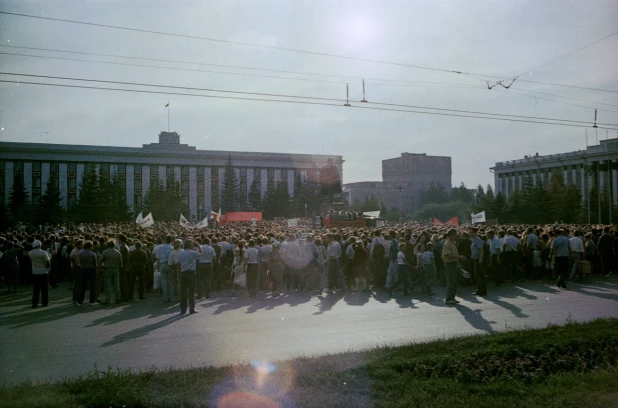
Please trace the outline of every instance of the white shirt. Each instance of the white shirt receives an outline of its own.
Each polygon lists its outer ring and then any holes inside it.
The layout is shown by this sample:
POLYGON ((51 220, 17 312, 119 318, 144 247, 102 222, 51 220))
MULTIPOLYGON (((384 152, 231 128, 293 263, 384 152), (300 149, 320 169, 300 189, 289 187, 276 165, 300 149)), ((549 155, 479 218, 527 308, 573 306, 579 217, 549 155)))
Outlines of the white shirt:
POLYGON ((196 271, 196 261, 200 258, 201 254, 199 252, 192 250, 188 250, 186 249, 179 253, 178 258, 178 263, 180 264, 180 268, 181 272, 185 272, 196 271))
POLYGON ((579 252, 583 253, 584 251, 584 246, 582 241, 580 237, 574 236, 576 237, 572 237, 569 241, 569 244, 571 251, 575 252, 579 252))
POLYGON ((272 245, 268 244, 265 244, 261 246, 262 254, 261 260, 264 261, 268 261, 270 258, 270 254, 272 253, 273 249, 272 245))
POLYGON ((246 263, 249 264, 256 264, 258 263, 259 255, 258 250, 254 247, 248 247, 244 252, 244 259, 246 259, 246 263))
POLYGON ((198 263, 212 263, 212 260, 217 257, 216 256, 215 250, 210 246, 206 244, 205 244, 201 246, 202 251, 202 255, 199 259, 198 263))
POLYGON ((488 243, 489 244, 490 252, 492 255, 496 255, 500 254, 501 251, 502 253, 502 247, 503 245, 500 239, 496 236, 493 237, 495 238, 490 239, 488 243))
POLYGON ((519 239, 518 239, 511 235, 507 235, 506 237, 505 235, 504 241, 505 251, 516 251, 520 242, 519 239))
POLYGON ((39 275, 44 274, 48 274, 49 269, 45 264, 50 261, 50 257, 48 253, 38 248, 35 249, 31 250, 28 254, 32 262, 32 274, 39 275))
POLYGON ((349 260, 353 260, 355 255, 355 252, 351 245, 349 245, 346 250, 346 258, 349 260))
POLYGON ((406 264, 405 255, 402 251, 399 251, 397 255, 397 264, 400 265, 404 265, 406 264))
POLYGON ((329 259, 337 259, 340 257, 341 251, 340 245, 339 243, 335 241, 331 241, 328 245, 327 250, 327 255, 329 259))

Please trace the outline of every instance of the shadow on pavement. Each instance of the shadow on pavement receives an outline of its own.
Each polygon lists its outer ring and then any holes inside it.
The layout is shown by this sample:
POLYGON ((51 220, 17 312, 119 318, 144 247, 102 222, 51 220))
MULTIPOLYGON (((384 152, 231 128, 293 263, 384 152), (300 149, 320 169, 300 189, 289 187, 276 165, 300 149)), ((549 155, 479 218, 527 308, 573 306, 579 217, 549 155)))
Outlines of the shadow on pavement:
POLYGON ((107 347, 111 346, 128 341, 141 337, 148 335, 152 331, 164 327, 186 316, 176 313, 176 314, 156 323, 151 324, 143 326, 122 334, 116 336, 111 340, 102 344, 101 343, 101 347, 107 347))
POLYGON ((334 305, 343 298, 342 293, 328 293, 325 295, 319 295, 317 298, 321 301, 315 306, 319 306, 319 310, 313 313, 313 315, 320 315, 327 311, 331 310, 334 305))
POLYGON ((491 323, 497 323, 493 321, 487 321, 482 315, 480 309, 473 310, 461 304, 458 304, 453 307, 460 312, 466 321, 473 327, 479 330, 484 331, 488 333, 495 333, 496 331, 491 327, 491 323))

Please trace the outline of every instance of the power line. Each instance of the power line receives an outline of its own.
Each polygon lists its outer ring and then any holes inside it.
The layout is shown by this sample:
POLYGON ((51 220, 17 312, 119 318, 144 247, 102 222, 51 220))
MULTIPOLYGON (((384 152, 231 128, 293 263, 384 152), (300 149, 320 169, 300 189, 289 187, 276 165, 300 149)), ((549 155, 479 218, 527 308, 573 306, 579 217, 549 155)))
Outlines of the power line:
MULTIPOLYGON (((107 61, 102 61, 61 57, 45 56, 14 53, 0 52, 0 55, 7 55, 46 59, 96 63, 126 66, 173 70, 230 75, 245 76, 262 77, 274 79, 293 80, 336 84, 341 85, 348 83, 346 82, 319 80, 315 79, 297 78, 282 77, 265 75, 252 74, 228 72, 214 71, 186 68, 127 63, 107 61)), ((413 81, 407 81, 407 84, 385 84, 371 83, 372 86, 419 87, 417 86, 429 87, 433 86, 470 89, 485 89, 477 86, 465 84, 456 84, 435 82, 413 81)), ((592 107, 544 98, 536 98, 538 99, 588 109, 596 109, 592 107)), ((618 111, 598 108, 599 111, 614 112, 618 111)), ((520 90, 520 91, 533 93, 546 94, 542 92, 520 90)), ((582 100, 586 102, 603 104, 605 103, 582 100)), ((580 100, 576 98, 563 97, 566 98, 580 100)), ((507 92, 502 90, 496 90, 494 91, 507 92)), ((559 95, 545 94, 560 97, 559 95)), ((517 94, 523 96, 528 96, 530 95, 517 94)), ((606 104, 605 105, 615 106, 617 105, 606 104)))
MULTIPOLYGON (((348 76, 319 73, 304 72, 296 71, 249 67, 245 66, 229 65, 206 63, 201 62, 152 58, 113 54, 96 53, 79 51, 64 50, 35 47, 29 47, 0 44, 0 47, 39 51, 74 54, 113 58, 119 58, 148 61, 183 64, 194 65, 208 66, 248 70, 252 70, 300 75, 307 75, 347 79, 353 79, 357 80, 393 82, 398 83, 411 83, 420 81, 414 81, 400 80, 389 78, 376 78, 348 76)), ((431 82, 444 85, 458 85, 456 84, 431 82)), ((87 62, 92 60, 83 60, 87 62)), ((27 55, 25 54, 17 54, 20 55, 27 55)))
MULTIPOLYGON (((31 74, 6 72, 0 72, 0 75, 7 75, 51 79, 109 84, 162 88, 197 91, 215 92, 257 96, 278 97, 315 100, 321 100, 341 102, 347 102, 347 99, 328 98, 320 97, 313 97, 298 95, 280 94, 225 90, 209 88, 187 87, 155 84, 94 79, 31 74)), ((556 121, 574 123, 591 123, 588 121, 581 121, 562 119, 496 113, 441 108, 413 105, 387 103, 379 102, 366 102, 375 105, 402 107, 418 109, 435 110, 439 111, 481 115, 508 117, 527 119, 556 121)), ((597 124, 612 126, 615 124, 605 123, 597 123, 597 124)))
POLYGON ((532 72, 536 70, 551 64, 559 60, 571 55, 584 49, 600 42, 617 34, 618 34, 618 30, 604 37, 586 45, 579 48, 561 56, 554 59, 528 71, 519 75, 520 76, 522 76, 532 72))
MULTIPOLYGON (((101 87, 95 87, 79 85, 57 84, 34 82, 28 82, 12 80, 0 80, 0 83, 7 83, 31 85, 70 88, 98 90, 128 92, 148 94, 187 96, 234 100, 266 102, 287 103, 291 104, 310 105, 344 107, 340 104, 309 101, 286 100, 278 99, 252 98, 232 96, 224 96, 193 94, 164 91, 141 90, 121 88, 101 87)), ((527 123, 543 124, 582 128, 593 127, 584 125, 565 123, 515 119, 511 119, 502 117, 496 117, 476 116, 447 113, 420 111, 401 109, 382 108, 369 106, 364 106, 350 105, 352 106, 344 106, 348 108, 409 113, 426 114, 440 116, 468 118, 527 123)), ((608 128, 599 126, 598 129, 618 130, 618 128, 608 128)))
POLYGON ((500 92, 509 93, 513 95, 521 96, 541 100, 568 105, 591 110, 596 110, 605 112, 609 112, 618 113, 618 110, 614 110, 597 108, 576 104, 568 102, 560 101, 555 100, 526 94, 519 92, 524 92, 531 93, 535 94, 535 91, 531 91, 525 90, 527 91, 518 90, 520 91, 509 89, 511 90, 501 90, 499 89, 495 92, 500 92))
MULTIPOLYGON (((467 75, 472 77, 479 76, 487 78, 510 79, 509 77, 479 74, 465 72, 458 70, 431 67, 380 60, 357 57, 328 53, 290 48, 271 46, 219 39, 215 38, 195 36, 166 32, 111 25, 57 18, 38 16, 20 13, 0 11, 0 14, 29 18, 53 21, 99 27, 167 36, 190 39, 238 45, 298 53, 344 59, 411 68, 454 74, 467 75)), ((575 86, 545 82, 518 79, 519 82, 524 82, 545 85, 563 87, 612 93, 618 93, 618 91, 595 88, 575 86)))

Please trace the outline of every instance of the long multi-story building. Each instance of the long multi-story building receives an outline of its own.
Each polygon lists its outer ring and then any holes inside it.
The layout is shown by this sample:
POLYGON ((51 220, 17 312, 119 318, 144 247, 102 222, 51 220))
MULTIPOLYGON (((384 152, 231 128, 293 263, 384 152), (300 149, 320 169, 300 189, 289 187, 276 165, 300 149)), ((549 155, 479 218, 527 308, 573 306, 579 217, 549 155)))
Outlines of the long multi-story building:
POLYGON ((364 201, 366 197, 374 196, 389 208, 396 208, 403 212, 410 213, 417 209, 422 191, 429 188, 431 183, 440 184, 449 193, 451 189, 452 166, 450 157, 442 156, 429 156, 425 154, 402 153, 400 157, 382 160, 382 182, 361 182, 344 184, 344 191, 351 205, 355 201, 364 201))
POLYGON ((584 150, 548 155, 542 155, 536 154, 519 159, 496 163, 490 170, 494 173, 496 193, 502 193, 507 196, 517 189, 521 189, 526 178, 530 178, 533 184, 544 183, 549 181, 553 173, 558 172, 562 174, 566 183, 573 184, 579 188, 584 200, 592 188, 596 186, 609 192, 614 201, 618 201, 618 138, 599 141, 598 145, 589 146, 584 150))
POLYGON ((151 183, 161 181, 164 186, 175 181, 180 183, 183 195, 189 206, 191 218, 195 219, 212 210, 218 211, 219 198, 227 161, 230 155, 240 183, 240 206, 247 209, 248 196, 251 186, 255 180, 264 198, 269 183, 287 183, 290 194, 294 195, 294 179, 298 174, 302 181, 320 182, 320 172, 327 167, 331 176, 335 166, 341 181, 343 156, 273 153, 213 151, 199 150, 195 147, 180 143, 180 136, 175 132, 160 132, 158 143, 147 144, 140 147, 119 147, 34 143, 0 142, 0 200, 7 202, 16 173, 23 175, 25 187, 32 202, 36 205, 44 194, 47 182, 51 177, 60 188, 63 207, 70 208, 78 203, 79 185, 85 170, 92 166, 99 176, 106 177, 116 174, 125 185, 126 203, 135 214, 141 211, 143 201, 151 183))

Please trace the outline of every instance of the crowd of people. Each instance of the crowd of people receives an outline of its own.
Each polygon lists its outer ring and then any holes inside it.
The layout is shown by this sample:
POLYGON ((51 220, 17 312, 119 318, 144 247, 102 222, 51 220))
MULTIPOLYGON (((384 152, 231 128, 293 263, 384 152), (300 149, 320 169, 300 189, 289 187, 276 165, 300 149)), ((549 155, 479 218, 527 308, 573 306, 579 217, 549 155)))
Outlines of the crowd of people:
POLYGON ((415 223, 392 223, 383 228, 316 228, 307 220, 301 220, 297 227, 289 227, 285 220, 260 222, 257 226, 246 223, 231 223, 208 229, 186 229, 175 223, 160 223, 144 231, 134 223, 42 226, 18 225, 0 234, 0 284, 9 293, 16 291, 18 284, 32 285, 32 308, 49 306, 48 290, 63 281, 72 281, 72 302, 77 307, 87 304, 104 306, 145 299, 145 293, 154 293, 163 303, 178 302, 181 314, 196 313, 195 300, 209 299, 213 293, 228 290, 239 296, 279 297, 293 291, 309 291, 313 293, 382 290, 391 295, 401 287, 404 296, 432 296, 437 285, 446 285, 446 304, 456 304, 457 285, 476 285, 475 296, 487 296, 489 284, 500 286, 506 282, 518 283, 524 280, 554 280, 557 286, 566 290, 568 280, 583 280, 586 273, 609 277, 612 271, 617 271, 618 231, 610 226, 573 225, 551 225, 463 226, 459 227, 431 226, 415 223))

